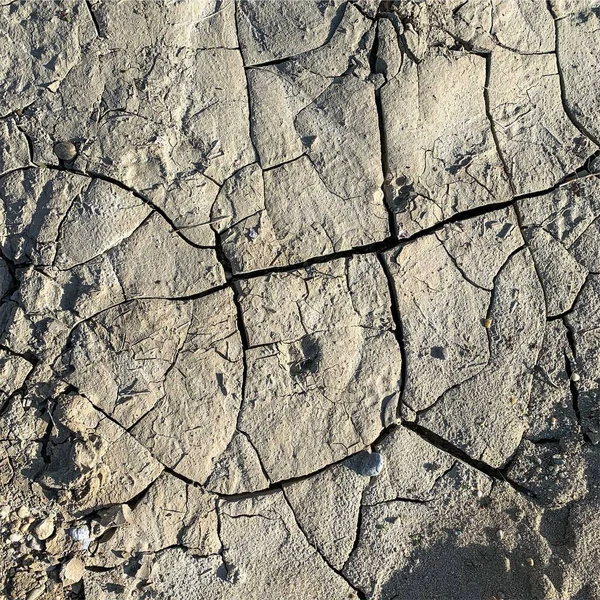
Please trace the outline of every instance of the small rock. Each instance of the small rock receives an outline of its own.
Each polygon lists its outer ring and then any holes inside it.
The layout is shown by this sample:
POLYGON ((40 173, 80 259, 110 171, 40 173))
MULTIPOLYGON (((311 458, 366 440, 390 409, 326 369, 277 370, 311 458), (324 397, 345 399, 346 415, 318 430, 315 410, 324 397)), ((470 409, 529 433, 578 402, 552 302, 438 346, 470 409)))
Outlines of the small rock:
POLYGON ((82 549, 87 549, 89 546, 91 541, 88 527, 84 525, 80 527, 72 528, 69 533, 72 540, 81 542, 82 549))
POLYGON ((77 155, 77 151, 75 145, 71 142, 57 142, 54 146, 54 152, 57 157, 61 160, 66 161, 70 161, 74 159, 77 155))
POLYGON ((530 557, 526 559, 526 563, 531 567, 533 567, 535 563, 533 558, 530 557))
POLYGON ((104 510, 100 511, 100 524, 104 527, 119 527, 130 523, 132 519, 132 510, 125 504, 121 505, 116 505, 104 510))
POLYGON ((490 329, 492 325, 492 319, 490 318, 486 318, 485 320, 484 318, 483 324, 486 329, 490 329))
POLYGON ((38 540, 45 540, 49 538, 54 532, 55 527, 52 519, 47 518, 42 521, 35 527, 34 532, 38 540))
POLYGON ((364 463, 362 469, 362 475, 372 477, 376 476, 380 474, 382 470, 384 462, 384 457, 380 454, 375 452, 370 454, 365 458, 364 463))
POLYGON ((19 508, 17 512, 17 516, 21 519, 24 519, 31 515, 30 514, 28 507, 23 505, 19 508))
POLYGON ((575 372, 571 374, 570 378, 572 382, 579 382, 580 380, 580 375, 577 373, 575 372))
POLYGON ((72 585, 79 582, 83 578, 85 566, 81 559, 74 557, 63 565, 60 574, 61 580, 65 586, 72 585))
POLYGON ((504 531, 502 530, 498 530, 497 532, 497 536, 499 540, 503 540, 504 538, 504 531))
POLYGON ((19 543, 23 540, 23 536, 19 533, 13 533, 8 537, 8 541, 11 543, 19 543))
POLYGON ((4 505, 0 507, 0 518, 2 519, 6 519, 9 515, 11 510, 9 505, 4 505))
POLYGON ((30 523, 26 522, 24 522, 20 524, 18 528, 21 533, 25 533, 28 531, 30 527, 30 523))

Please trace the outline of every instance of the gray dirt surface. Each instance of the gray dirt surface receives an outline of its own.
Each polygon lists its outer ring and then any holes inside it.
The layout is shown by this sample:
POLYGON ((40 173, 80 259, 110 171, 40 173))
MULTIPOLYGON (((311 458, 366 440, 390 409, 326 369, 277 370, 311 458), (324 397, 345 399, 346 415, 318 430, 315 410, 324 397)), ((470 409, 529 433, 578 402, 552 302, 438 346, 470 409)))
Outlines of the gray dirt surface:
POLYGON ((27 600, 600 600, 600 0, 6 0, 0 4, 0 599, 27 600))

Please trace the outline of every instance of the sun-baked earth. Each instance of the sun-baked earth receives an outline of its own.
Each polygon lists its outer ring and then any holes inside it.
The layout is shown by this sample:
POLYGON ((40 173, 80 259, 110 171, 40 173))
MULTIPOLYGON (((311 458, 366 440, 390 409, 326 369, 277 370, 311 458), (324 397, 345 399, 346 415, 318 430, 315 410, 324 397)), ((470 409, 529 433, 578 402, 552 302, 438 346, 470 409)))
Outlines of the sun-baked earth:
POLYGON ((433 600, 600 600, 600 70, 600 1, 588 0, 11 0, 0 4, 0 597, 12 600, 433 600))

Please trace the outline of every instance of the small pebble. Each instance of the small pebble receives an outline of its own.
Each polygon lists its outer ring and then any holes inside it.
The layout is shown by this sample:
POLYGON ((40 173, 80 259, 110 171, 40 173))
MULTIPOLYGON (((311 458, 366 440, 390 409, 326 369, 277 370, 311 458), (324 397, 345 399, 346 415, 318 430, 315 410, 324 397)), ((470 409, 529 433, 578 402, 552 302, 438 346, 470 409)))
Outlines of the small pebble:
POLYGON ((23 536, 19 533, 13 533, 8 537, 8 541, 11 543, 19 543, 23 540, 23 536))
POLYGON ((9 505, 4 505, 0 507, 0 518, 5 519, 9 516, 11 510, 9 505))
POLYGON ((363 475, 371 477, 378 476, 381 472, 383 467, 384 459, 380 453, 374 452, 366 457, 362 472, 363 475))
POLYGON ((534 562, 533 558, 530 557, 526 559, 527 564, 531 567, 533 567, 535 563, 534 562))
POLYGON ((125 525, 131 522, 132 518, 132 510, 125 504, 123 505, 116 505, 99 512, 100 519, 99 522, 104 527, 117 527, 125 525))
POLYGON ((492 319, 490 318, 486 318, 483 323, 483 324, 486 329, 490 329, 492 324, 492 319))
POLYGON ((497 536, 499 540, 503 540, 504 538, 504 531, 502 530, 498 530, 497 532, 497 536))
POLYGON ((571 374, 570 378, 572 382, 579 382, 580 380, 580 375, 577 373, 575 372, 571 374))
POLYGON ((89 530, 87 526, 80 526, 82 527, 72 528, 69 532, 70 536, 73 541, 79 541, 84 549, 88 547, 91 541, 90 539, 89 530))
POLYGON ((24 519, 30 516, 30 512, 28 508, 28 507, 23 505, 19 508, 17 512, 17 516, 21 519, 24 519))
POLYGON ((64 585, 72 585, 79 582, 83 578, 85 565, 81 559, 73 557, 61 567, 60 577, 64 585))
POLYGON ((40 540, 45 540, 49 538, 54 532, 54 524, 51 518, 47 518, 37 524, 34 530, 36 537, 40 540))
POLYGON ((53 148, 56 156, 61 160, 66 161, 70 161, 74 159, 77 155, 77 151, 75 146, 72 142, 68 141, 66 142, 62 141, 56 143, 53 148))
POLYGON ((556 427, 558 421, 556 417, 551 417, 550 422, 550 423, 552 427, 556 427))

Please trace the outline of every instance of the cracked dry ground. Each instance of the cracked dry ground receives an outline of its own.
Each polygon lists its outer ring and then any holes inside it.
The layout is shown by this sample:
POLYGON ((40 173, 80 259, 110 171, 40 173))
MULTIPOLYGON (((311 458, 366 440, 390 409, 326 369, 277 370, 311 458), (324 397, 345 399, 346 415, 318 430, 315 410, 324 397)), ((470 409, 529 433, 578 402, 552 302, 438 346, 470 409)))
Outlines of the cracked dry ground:
POLYGON ((0 5, 0 575, 3 598, 18 600, 115 599, 284 600, 600 600, 600 45, 600 3, 588 0, 352 0, 14 0, 0 5))

